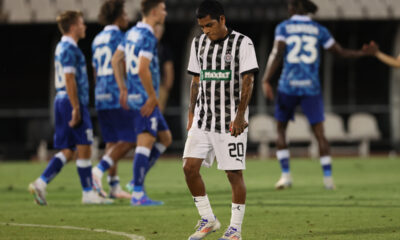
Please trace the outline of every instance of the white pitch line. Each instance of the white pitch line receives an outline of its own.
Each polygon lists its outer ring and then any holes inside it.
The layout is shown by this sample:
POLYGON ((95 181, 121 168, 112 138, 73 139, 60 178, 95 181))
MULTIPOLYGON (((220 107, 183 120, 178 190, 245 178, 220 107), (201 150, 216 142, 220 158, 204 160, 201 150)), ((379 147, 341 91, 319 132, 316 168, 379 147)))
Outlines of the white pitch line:
POLYGON ((145 237, 133 234, 131 234, 123 232, 119 232, 110 230, 102 229, 95 229, 78 227, 70 226, 59 226, 51 225, 31 224, 30 224, 8 223, 0 222, 0 225, 7 226, 18 226, 27 227, 46 228, 65 229, 72 230, 76 230, 94 232, 105 233, 122 236, 129 238, 131 240, 145 240, 145 237))

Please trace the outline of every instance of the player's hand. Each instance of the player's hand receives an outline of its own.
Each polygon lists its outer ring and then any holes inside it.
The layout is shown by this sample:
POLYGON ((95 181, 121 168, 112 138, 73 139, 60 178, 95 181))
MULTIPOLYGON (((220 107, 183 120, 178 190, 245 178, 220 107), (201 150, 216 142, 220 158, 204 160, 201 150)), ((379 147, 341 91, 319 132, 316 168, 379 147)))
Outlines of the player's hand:
POLYGON ((192 125, 193 121, 194 113, 193 113, 189 111, 188 115, 187 128, 186 127, 187 131, 189 131, 192 125))
POLYGON ((273 90, 269 82, 264 81, 263 84, 263 90, 264 96, 268 99, 272 101, 274 100, 274 95, 273 90))
POLYGON ((236 116, 235 120, 232 122, 230 122, 230 128, 231 136, 237 137, 238 136, 242 133, 243 133, 245 129, 248 125, 249 124, 245 121, 243 116, 236 116))
POLYGON ((120 96, 119 100, 120 104, 121 105, 123 109, 128 110, 129 110, 129 107, 127 101, 128 96, 127 89, 128 88, 123 88, 125 89, 120 90, 120 96))
POLYGON ((140 110, 141 115, 145 117, 149 117, 153 112, 155 108, 158 104, 158 101, 156 97, 149 97, 146 102, 140 110))
POLYGON ((373 41, 372 41, 368 44, 364 44, 362 50, 366 55, 375 56, 379 50, 379 46, 373 41))
POLYGON ((72 117, 68 124, 69 124, 70 127, 73 128, 75 127, 80 123, 81 119, 80 109, 78 108, 73 108, 72 113, 72 117))

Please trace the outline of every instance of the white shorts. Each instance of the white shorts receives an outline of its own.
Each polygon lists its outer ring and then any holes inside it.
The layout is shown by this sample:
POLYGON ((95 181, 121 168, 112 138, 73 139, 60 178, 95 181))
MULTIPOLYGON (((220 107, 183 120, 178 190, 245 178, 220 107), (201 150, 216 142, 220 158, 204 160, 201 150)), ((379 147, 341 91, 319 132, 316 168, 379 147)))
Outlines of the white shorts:
POLYGON ((207 167, 211 167, 216 156, 219 170, 245 170, 245 164, 247 144, 247 132, 245 132, 235 138, 228 133, 218 133, 205 131, 201 130, 196 127, 192 127, 189 131, 185 146, 183 157, 185 164, 186 158, 192 158, 203 159, 203 166, 207 167))

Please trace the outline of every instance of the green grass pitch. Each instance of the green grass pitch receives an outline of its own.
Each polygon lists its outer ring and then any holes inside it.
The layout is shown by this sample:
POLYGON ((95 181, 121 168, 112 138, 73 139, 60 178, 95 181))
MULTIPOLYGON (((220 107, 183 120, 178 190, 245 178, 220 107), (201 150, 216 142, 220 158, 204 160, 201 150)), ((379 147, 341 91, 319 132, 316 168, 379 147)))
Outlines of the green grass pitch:
MULTIPOLYGON (((374 158, 368 159, 348 158, 335 159, 333 168, 337 189, 329 192, 323 188, 321 170, 318 162, 305 159, 294 159, 291 166, 294 184, 291 189, 280 191, 273 190, 274 183, 278 180, 280 173, 277 161, 264 161, 248 160, 245 175, 248 195, 242 236, 244 240, 304 239, 353 240, 396 240, 400 239, 400 159, 374 158)), ((151 240, 186 240, 193 231, 199 217, 184 180, 181 161, 164 161, 160 160, 148 175, 146 185, 147 191, 151 198, 164 201, 166 205, 159 207, 131 207, 128 200, 121 200, 112 205, 102 206, 85 206, 80 204, 81 192, 75 164, 69 163, 52 183, 48 187, 48 207, 36 206, 27 190, 28 183, 36 178, 45 169, 45 164, 0 162, 0 239, 18 240, 22 239, 39 240, 84 239, 109 240, 129 238, 93 231, 85 231, 54 228, 49 229, 14 225, 9 224, 39 224, 57 226, 71 226, 92 229, 105 229, 139 235, 151 240)), ((206 239, 218 239, 229 224, 231 197, 230 187, 224 172, 212 168, 202 170, 208 193, 214 212, 222 224, 222 229, 211 235, 206 239)), ((122 186, 130 180, 132 165, 128 160, 119 164, 119 172, 122 186)))

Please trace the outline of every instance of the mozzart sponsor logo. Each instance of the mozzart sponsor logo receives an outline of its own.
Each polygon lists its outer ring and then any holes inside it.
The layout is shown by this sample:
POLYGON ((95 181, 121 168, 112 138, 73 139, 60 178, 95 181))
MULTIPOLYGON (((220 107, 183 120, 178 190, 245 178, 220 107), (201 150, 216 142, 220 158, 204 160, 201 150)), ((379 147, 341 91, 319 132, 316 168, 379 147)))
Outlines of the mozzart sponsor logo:
POLYGON ((202 70, 201 73, 201 81, 230 81, 231 79, 231 70, 202 70))

